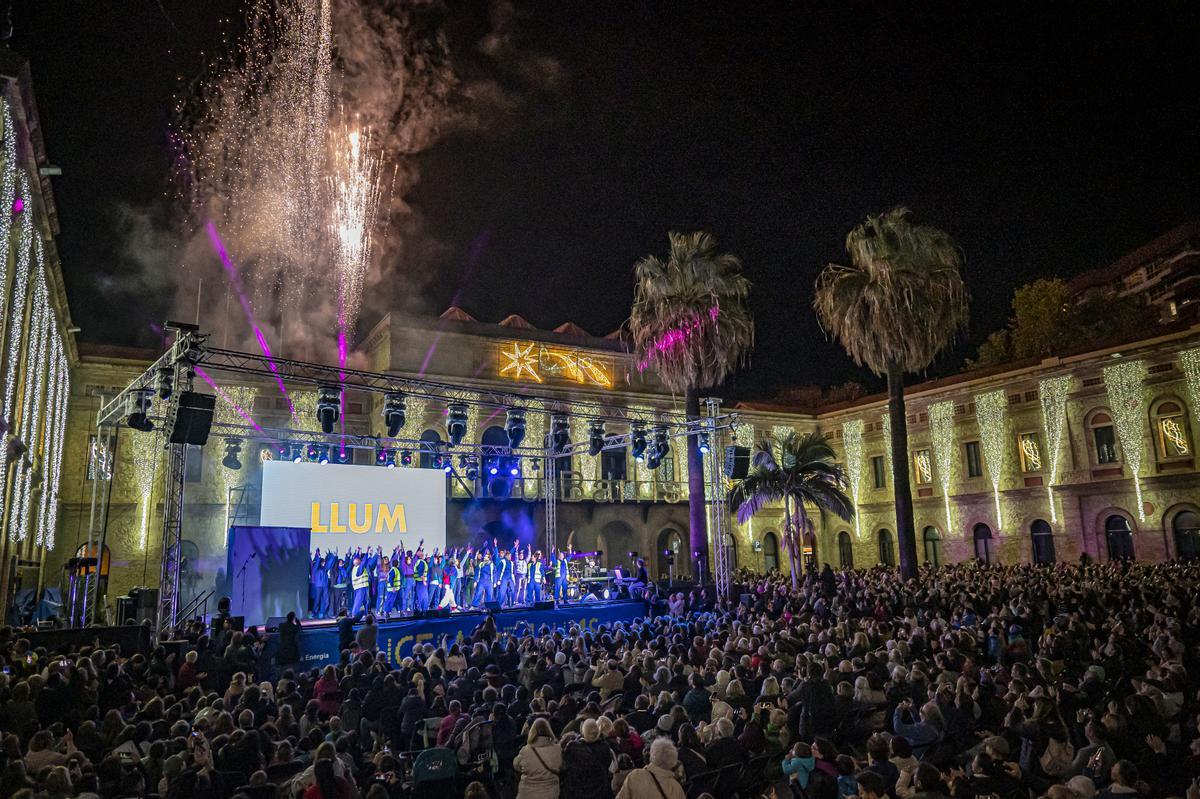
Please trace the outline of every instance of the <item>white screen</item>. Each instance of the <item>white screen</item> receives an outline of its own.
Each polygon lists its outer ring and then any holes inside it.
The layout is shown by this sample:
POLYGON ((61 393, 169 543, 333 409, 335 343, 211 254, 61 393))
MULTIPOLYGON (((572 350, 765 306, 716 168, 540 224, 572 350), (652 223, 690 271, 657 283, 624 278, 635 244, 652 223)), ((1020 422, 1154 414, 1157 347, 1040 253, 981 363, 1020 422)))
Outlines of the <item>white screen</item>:
POLYGON ((263 463, 260 525, 265 526, 300 527, 312 530, 310 550, 347 552, 357 548, 372 549, 381 546, 386 554, 398 545, 406 549, 415 549, 419 540, 424 539, 426 552, 436 547, 445 551, 446 519, 446 477, 441 469, 396 468, 273 461, 263 463))

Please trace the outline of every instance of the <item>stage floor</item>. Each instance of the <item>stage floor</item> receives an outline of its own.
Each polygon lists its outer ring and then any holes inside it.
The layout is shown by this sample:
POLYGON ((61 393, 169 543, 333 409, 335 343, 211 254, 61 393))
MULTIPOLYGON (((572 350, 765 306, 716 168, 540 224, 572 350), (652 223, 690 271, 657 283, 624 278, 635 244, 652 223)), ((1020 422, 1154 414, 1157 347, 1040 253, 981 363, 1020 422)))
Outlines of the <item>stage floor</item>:
MULTIPOLYGON (((378 646, 392 664, 412 655, 413 645, 429 643, 438 646, 444 637, 450 643, 467 642, 476 627, 490 615, 494 617, 498 632, 517 635, 535 632, 543 627, 566 630, 572 626, 590 630, 620 622, 630 622, 645 615, 645 604, 638 600, 615 599, 565 605, 542 610, 531 607, 516 607, 492 611, 480 609, 452 612, 449 616, 401 617, 378 621, 378 646)), ((338 661, 341 651, 336 619, 303 619, 299 642, 302 668, 318 668, 338 661)), ((268 642, 274 642, 278 636, 271 636, 268 642)), ((361 627, 361 623, 355 623, 355 630, 361 627)))

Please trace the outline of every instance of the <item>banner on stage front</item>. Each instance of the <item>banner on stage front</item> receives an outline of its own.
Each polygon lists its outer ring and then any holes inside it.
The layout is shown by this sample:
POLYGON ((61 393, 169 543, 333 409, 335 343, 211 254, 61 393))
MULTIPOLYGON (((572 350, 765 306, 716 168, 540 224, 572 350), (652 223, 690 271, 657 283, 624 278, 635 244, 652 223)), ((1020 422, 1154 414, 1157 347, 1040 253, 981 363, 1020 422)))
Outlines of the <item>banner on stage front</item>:
POLYGON ((346 552, 359 548, 368 549, 382 547, 385 554, 398 545, 407 549, 416 547, 418 541, 424 538, 426 551, 445 548, 446 522, 446 477, 441 469, 396 468, 389 469, 372 466, 338 465, 283 461, 263 462, 260 524, 264 526, 301 527, 311 530, 310 550, 346 552))

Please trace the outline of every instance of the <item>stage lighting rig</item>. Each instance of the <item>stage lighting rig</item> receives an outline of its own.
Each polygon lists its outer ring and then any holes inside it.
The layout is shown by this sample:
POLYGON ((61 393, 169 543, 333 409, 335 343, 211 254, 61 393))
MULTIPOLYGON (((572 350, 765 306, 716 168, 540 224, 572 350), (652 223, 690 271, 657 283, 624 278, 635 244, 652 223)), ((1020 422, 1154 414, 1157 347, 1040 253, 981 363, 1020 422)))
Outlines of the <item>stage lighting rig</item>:
POLYGON ((555 414, 551 420, 551 437, 552 447, 555 452, 561 452, 567 448, 570 444, 570 433, 569 416, 555 414))
POLYGON ((519 477, 521 473, 520 466, 520 460, 518 457, 514 457, 509 460, 508 472, 511 477, 519 477))
POLYGON ((591 422, 589 433, 589 447, 588 451, 590 456, 595 457, 600 453, 605 444, 605 424, 603 420, 597 419, 591 422))
POLYGON ((320 385, 317 390, 316 417, 321 426, 322 432, 329 434, 333 432, 334 426, 339 418, 342 392, 340 386, 320 385))
POLYGON ((330 461, 329 449, 328 445, 321 445, 318 449, 318 453, 317 462, 321 465, 327 465, 330 461))
POLYGON ((312 461, 316 461, 320 454, 320 450, 317 444, 313 443, 306 446, 306 452, 307 460, 312 461))
POLYGON ((169 399, 173 390, 174 371, 171 367, 165 366, 159 368, 157 372, 157 390, 159 397, 163 400, 169 399))
POLYGON ((126 423, 130 428, 144 432, 150 432, 154 430, 153 422, 147 418, 151 409, 154 390, 147 388, 142 388, 129 393, 126 405, 127 414, 126 423))
POLYGON ((647 468, 653 471, 659 468, 663 459, 669 454, 670 450, 668 431, 666 427, 659 426, 654 428, 653 437, 653 443, 649 450, 647 458, 647 468))
POLYGON ((349 463, 352 459, 352 452, 339 445, 335 459, 338 464, 344 464, 349 463))
POLYGON ((448 439, 451 447, 458 447, 466 435, 469 409, 466 404, 460 403, 451 403, 448 407, 447 429, 448 439))
POLYGON ((242 439, 237 437, 228 437, 224 439, 225 449, 225 453, 222 461, 223 467, 233 470, 237 470, 241 468, 242 464, 239 457, 242 443, 242 439))
POLYGON ((406 399, 404 394, 397 392, 392 392, 385 394, 382 414, 389 438, 395 438, 406 423, 406 399))
POLYGON ((509 408, 506 414, 505 431, 508 437, 509 447, 514 449, 520 446, 524 439, 526 432, 526 421, 525 410, 522 408, 509 408))
POLYGON ((412 453, 407 450, 401 450, 401 461, 402 465, 406 466, 411 466, 413 459, 412 453))
POLYGON ((300 445, 294 445, 291 449, 291 459, 294 463, 298 463, 302 462, 306 448, 300 445))
POLYGON ((633 457, 638 463, 642 463, 645 459, 645 454, 647 447, 647 436, 645 426, 640 423, 633 423, 631 431, 631 449, 633 457))
POLYGON ((286 443, 280 443, 275 450, 276 457, 281 461, 290 459, 291 447, 286 443))
POLYGON ((700 453, 706 455, 710 452, 710 440, 708 432, 702 432, 698 434, 698 448, 700 453))
POLYGON ((395 459, 392 450, 385 448, 379 448, 376 452, 376 457, 375 459, 376 465, 383 466, 390 468, 395 468, 395 459))

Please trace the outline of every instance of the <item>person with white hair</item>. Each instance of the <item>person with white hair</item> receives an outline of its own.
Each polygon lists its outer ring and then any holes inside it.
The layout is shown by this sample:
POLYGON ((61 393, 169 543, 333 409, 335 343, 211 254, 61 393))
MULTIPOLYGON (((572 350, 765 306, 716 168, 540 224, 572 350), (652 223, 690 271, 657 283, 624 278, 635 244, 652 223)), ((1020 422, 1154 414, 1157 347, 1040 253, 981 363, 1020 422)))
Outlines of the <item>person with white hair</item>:
POLYGON ((563 746, 563 772, 562 793, 572 799, 608 799, 612 796, 610 786, 611 774, 615 769, 616 759, 613 750, 602 736, 598 720, 588 718, 579 725, 580 736, 563 746))
POLYGON ((678 763, 678 755, 675 745, 666 737, 655 738, 651 746, 647 765, 643 768, 632 771, 626 778, 616 799, 685 799, 685 793, 677 778, 675 769, 678 763))

